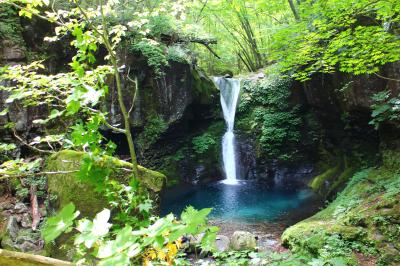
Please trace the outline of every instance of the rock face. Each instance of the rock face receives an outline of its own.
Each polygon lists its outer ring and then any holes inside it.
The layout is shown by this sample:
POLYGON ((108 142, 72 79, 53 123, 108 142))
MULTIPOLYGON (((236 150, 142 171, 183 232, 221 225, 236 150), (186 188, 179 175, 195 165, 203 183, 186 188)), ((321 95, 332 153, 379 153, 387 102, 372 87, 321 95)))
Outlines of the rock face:
POLYGON ((256 238, 252 233, 244 231, 235 231, 231 237, 230 242, 230 247, 234 250, 244 250, 255 249, 257 244, 257 242, 256 238))
MULTIPOLYGON (((341 190, 349 179, 361 165, 375 165, 379 160, 380 146, 385 135, 393 131, 400 133, 392 124, 384 125, 377 131, 370 125, 373 101, 372 96, 377 93, 388 90, 395 96, 400 93, 400 82, 369 75, 353 76, 341 73, 333 74, 315 74, 311 80, 304 83, 294 82, 290 85, 290 96, 288 101, 292 107, 298 108, 298 117, 302 122, 299 130, 300 136, 298 142, 291 146, 287 145, 294 154, 299 150, 305 158, 296 162, 295 160, 282 161, 278 158, 269 158, 261 153, 264 148, 260 146, 260 137, 257 133, 264 124, 260 123, 256 129, 251 125, 257 119, 247 116, 249 108, 241 110, 239 105, 236 127, 242 133, 238 139, 237 149, 239 153, 243 177, 261 179, 271 185, 288 184, 297 185, 301 183, 308 185, 316 191, 328 197, 332 197, 341 190)), ((256 85, 269 77, 249 76, 244 83, 241 101, 245 103, 257 102, 254 95, 247 88, 247 82, 256 85)), ((380 75, 397 79, 400 75, 400 62, 384 66, 380 75)), ((279 124, 276 128, 270 127, 268 138, 272 135, 279 139, 279 124)), ((249 105, 255 109, 269 106, 256 103, 260 106, 249 105)), ((259 86, 259 91, 266 91, 267 87, 259 86)), ((261 109, 259 118, 263 116, 261 109)), ((285 124, 280 126, 285 129, 285 124)), ((281 150, 281 154, 286 151, 281 150)))
MULTIPOLYGON (((87 183, 79 181, 75 176, 82 162, 84 156, 84 152, 78 152, 66 150, 57 153, 49 157, 47 163, 46 170, 51 172, 58 171, 65 172, 61 174, 48 175, 48 192, 57 196, 57 208, 61 208, 72 201, 78 210, 85 216, 92 217, 97 213, 108 206, 107 202, 104 196, 97 193, 94 187, 87 183)), ((162 188, 166 177, 162 174, 139 166, 139 171, 140 177, 145 185, 154 192, 159 192, 162 188)), ((120 169, 127 169, 131 168, 131 164, 111 157, 111 163, 107 165, 112 170, 111 177, 123 182, 129 182, 129 172, 120 169)))

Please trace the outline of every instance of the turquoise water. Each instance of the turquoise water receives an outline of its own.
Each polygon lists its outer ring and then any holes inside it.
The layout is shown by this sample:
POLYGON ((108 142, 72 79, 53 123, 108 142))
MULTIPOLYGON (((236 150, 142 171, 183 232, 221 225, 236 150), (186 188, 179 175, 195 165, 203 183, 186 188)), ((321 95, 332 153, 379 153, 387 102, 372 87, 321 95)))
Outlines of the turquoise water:
POLYGON ((262 221, 273 221, 293 213, 305 214, 313 209, 319 199, 309 189, 305 188, 288 189, 280 187, 268 187, 253 181, 242 182, 238 185, 227 185, 220 182, 206 185, 190 186, 186 185, 165 191, 161 200, 161 214, 164 215, 172 212, 178 216, 186 206, 190 205, 198 209, 212 207, 211 218, 227 220, 236 220, 253 222, 262 221))

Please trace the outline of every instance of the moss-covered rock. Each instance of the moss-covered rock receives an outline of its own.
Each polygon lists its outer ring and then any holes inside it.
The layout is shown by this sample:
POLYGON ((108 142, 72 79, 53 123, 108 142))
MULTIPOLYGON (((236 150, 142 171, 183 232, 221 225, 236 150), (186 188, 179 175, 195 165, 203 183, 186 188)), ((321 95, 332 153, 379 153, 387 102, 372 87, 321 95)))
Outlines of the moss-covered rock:
MULTIPOLYGON (((108 205, 104 195, 99 194, 91 184, 81 181, 76 178, 76 173, 79 169, 85 153, 67 150, 63 150, 53 155, 48 158, 46 167, 46 171, 53 172, 61 172, 58 174, 48 175, 48 192, 57 197, 57 207, 61 207, 71 202, 75 204, 77 208, 83 215, 92 217, 108 205)), ((155 192, 159 192, 162 188, 166 177, 162 174, 139 166, 139 170, 140 178, 146 187, 155 192)), ((130 174, 127 170, 131 168, 131 164, 127 162, 114 158, 109 157, 103 159, 108 161, 107 167, 111 170, 111 177, 121 181, 129 182, 130 174)))
MULTIPOLYGON (((283 243, 295 251, 305 252, 317 257, 326 259, 327 256, 336 256, 346 257, 346 253, 350 254, 358 252, 368 256, 372 256, 379 260, 377 265, 398 265, 400 259, 400 175, 394 171, 392 162, 389 167, 385 165, 379 168, 371 168, 357 173, 353 176, 343 192, 331 203, 326 208, 315 215, 287 229, 282 236, 283 243)), ((356 260, 348 265, 357 265, 356 260)))
MULTIPOLYGON (((57 198, 54 204, 52 204, 55 209, 59 209, 71 202, 75 204, 77 211, 78 209, 83 217, 93 217, 103 209, 109 207, 108 203, 104 195, 96 191, 96 188, 91 184, 80 180, 75 176, 80 167, 86 153, 68 150, 63 150, 47 158, 46 171, 51 172, 61 172, 57 174, 48 175, 48 192, 57 198)), ((105 157, 101 159, 99 163, 110 170, 110 177, 124 183, 128 183, 131 176, 130 170, 132 166, 131 163, 123 161, 113 157, 105 157)), ((73 240, 70 234, 63 234, 53 243, 45 246, 47 255, 59 259, 70 260, 73 256, 69 247, 73 247, 73 240)), ((162 188, 166 178, 164 175, 158 172, 139 166, 139 174, 143 184, 149 189, 154 192, 159 192, 162 188)))

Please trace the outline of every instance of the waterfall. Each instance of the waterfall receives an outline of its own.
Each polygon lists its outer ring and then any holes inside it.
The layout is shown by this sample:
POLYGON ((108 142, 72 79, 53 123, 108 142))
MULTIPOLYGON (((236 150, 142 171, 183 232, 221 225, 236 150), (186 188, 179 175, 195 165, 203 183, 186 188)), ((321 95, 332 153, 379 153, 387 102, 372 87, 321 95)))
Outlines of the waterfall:
POLYGON ((230 184, 238 184, 236 153, 235 152, 235 143, 234 126, 236 109, 238 101, 240 90, 240 80, 228 78, 215 78, 215 81, 220 90, 221 100, 221 104, 225 121, 227 126, 227 130, 223 137, 222 142, 222 148, 223 166, 226 177, 223 183, 230 184))

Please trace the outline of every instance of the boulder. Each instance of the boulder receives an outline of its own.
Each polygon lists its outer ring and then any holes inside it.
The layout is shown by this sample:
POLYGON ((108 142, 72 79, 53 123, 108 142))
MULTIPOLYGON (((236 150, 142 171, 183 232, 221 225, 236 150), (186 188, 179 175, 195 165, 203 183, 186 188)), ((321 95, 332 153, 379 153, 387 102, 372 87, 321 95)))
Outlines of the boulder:
POLYGON ((252 233, 244 231, 235 231, 231 237, 230 242, 230 247, 235 250, 239 251, 240 250, 244 250, 255 249, 257 245, 257 241, 255 236, 252 233))
MULTIPOLYGON (((63 150, 49 157, 46 167, 46 171, 53 172, 59 171, 61 174, 48 175, 48 192, 57 197, 57 202, 53 205, 56 209, 61 208, 72 201, 75 205, 77 210, 79 210, 83 216, 92 217, 97 213, 108 206, 105 196, 97 192, 91 184, 81 181, 76 178, 76 172, 79 168, 85 153, 68 150, 63 150)), ((162 188, 166 177, 162 174, 139 166, 139 171, 140 177, 145 186, 154 192, 159 192, 162 188)), ((125 170, 121 170, 131 168, 131 164, 116 158, 111 158, 111 162, 106 166, 111 168, 111 177, 122 182, 129 183, 130 174, 125 170)))
POLYGON ((224 252, 228 250, 230 245, 230 241, 229 237, 228 237, 224 235, 217 235, 216 240, 216 247, 219 252, 224 252))

